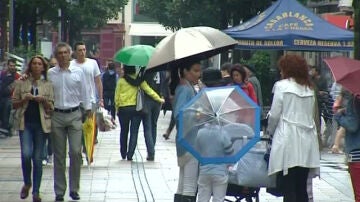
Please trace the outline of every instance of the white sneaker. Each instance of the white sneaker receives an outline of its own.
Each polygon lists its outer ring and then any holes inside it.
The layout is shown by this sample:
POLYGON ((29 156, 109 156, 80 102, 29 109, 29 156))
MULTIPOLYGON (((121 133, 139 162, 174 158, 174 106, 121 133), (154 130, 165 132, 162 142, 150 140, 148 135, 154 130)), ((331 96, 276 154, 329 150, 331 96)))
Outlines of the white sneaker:
POLYGON ((42 165, 45 165, 43 166, 47 165, 48 161, 47 163, 47 160, 43 160, 42 163, 42 165))

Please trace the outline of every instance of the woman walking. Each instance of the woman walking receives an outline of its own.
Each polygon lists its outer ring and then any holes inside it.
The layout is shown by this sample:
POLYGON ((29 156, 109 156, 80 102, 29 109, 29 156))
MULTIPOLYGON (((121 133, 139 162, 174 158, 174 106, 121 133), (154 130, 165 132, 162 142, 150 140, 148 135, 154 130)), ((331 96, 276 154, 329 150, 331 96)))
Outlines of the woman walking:
POLYGON ((24 199, 28 197, 31 186, 33 186, 32 192, 33 198, 33 202, 41 202, 39 192, 42 176, 42 163, 45 140, 51 129, 51 123, 50 114, 53 109, 53 104, 54 96, 52 84, 47 79, 46 74, 48 66, 43 57, 39 56, 34 56, 30 61, 26 73, 30 77, 25 80, 17 82, 13 97, 13 105, 17 112, 19 120, 18 126, 21 148, 21 159, 23 178, 24 184, 20 193, 20 198, 24 199), (32 164, 33 166, 33 171, 32 173, 33 179, 31 182, 31 176, 32 164))
POLYGON ((315 119, 316 104, 314 90, 308 75, 308 65, 303 57, 295 55, 285 55, 280 58, 278 63, 282 79, 275 84, 274 89, 274 96, 271 108, 269 114, 268 132, 273 135, 268 172, 269 175, 277 174, 279 181, 282 182, 280 186, 284 194, 284 202, 308 202, 307 185, 307 180, 310 170, 317 170, 320 166, 320 158, 319 149, 315 119))
MULTIPOLYGON (((139 126, 143 115, 138 111, 136 111, 136 99, 139 87, 147 94, 157 102, 164 103, 164 99, 161 98, 155 91, 151 89, 147 82, 140 79, 136 74, 136 67, 124 65, 124 76, 118 80, 115 92, 115 106, 117 110, 119 120, 121 129, 120 136, 120 152, 122 159, 127 158, 128 161, 132 161, 135 150, 137 143, 139 126), (128 144, 128 138, 129 128, 130 130, 130 139, 128 144)), ((148 148, 152 146, 147 145, 148 148)), ((147 155, 153 155, 152 153, 147 155)), ((154 143, 150 142, 149 144, 154 143)))

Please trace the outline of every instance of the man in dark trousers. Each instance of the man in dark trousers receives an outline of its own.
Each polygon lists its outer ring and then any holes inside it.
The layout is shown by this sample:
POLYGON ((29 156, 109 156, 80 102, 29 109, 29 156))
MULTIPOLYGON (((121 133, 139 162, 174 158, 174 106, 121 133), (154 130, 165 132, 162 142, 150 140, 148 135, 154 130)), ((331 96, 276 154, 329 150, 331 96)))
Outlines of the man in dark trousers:
MULTIPOLYGON (((157 123, 161 108, 161 104, 145 94, 146 112, 143 117, 143 124, 145 140, 147 148, 147 154, 148 152, 147 161, 154 161, 155 150, 154 148, 156 143, 157 131, 157 123)), ((166 84, 165 80, 166 78, 166 74, 165 70, 160 72, 156 72, 150 73, 145 74, 144 79, 149 85, 160 97, 164 97, 164 93, 166 89, 166 84)))
POLYGON ((1 72, 0 75, 0 113, 1 129, 0 127, 1 132, 5 134, 7 136, 11 136, 9 119, 12 107, 12 102, 11 102, 14 85, 15 80, 19 79, 21 75, 17 73, 16 64, 16 59, 9 59, 7 63, 7 69, 1 72))

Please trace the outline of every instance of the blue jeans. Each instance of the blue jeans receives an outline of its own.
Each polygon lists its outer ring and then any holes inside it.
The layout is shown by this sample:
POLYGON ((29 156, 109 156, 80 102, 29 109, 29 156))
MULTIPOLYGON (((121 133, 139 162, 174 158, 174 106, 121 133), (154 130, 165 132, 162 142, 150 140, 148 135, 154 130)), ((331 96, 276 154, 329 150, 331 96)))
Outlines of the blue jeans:
POLYGON ((42 176, 42 163, 43 151, 45 139, 45 135, 42 129, 41 123, 26 123, 25 126, 24 131, 20 131, 20 132, 21 156, 23 179, 25 185, 30 186, 32 185, 31 180, 31 176, 32 164, 33 162, 33 173, 32 171, 33 179, 33 189, 32 194, 38 194, 39 192, 42 176))
POLYGON ((161 108, 161 104, 153 100, 146 99, 146 103, 147 113, 143 115, 143 120, 142 118, 143 123, 144 135, 147 151, 149 157, 154 157, 155 151, 154 147, 155 147, 156 140, 157 134, 157 123, 159 115, 161 108))
POLYGON ((118 110, 118 116, 120 124, 121 129, 120 134, 120 152, 123 159, 127 158, 128 160, 132 159, 133 156, 136 148, 138 137, 139 126, 141 121, 141 114, 135 110, 135 106, 128 106, 124 107, 120 107, 118 110), (129 128, 130 130, 130 139, 128 144, 128 138, 129 128))

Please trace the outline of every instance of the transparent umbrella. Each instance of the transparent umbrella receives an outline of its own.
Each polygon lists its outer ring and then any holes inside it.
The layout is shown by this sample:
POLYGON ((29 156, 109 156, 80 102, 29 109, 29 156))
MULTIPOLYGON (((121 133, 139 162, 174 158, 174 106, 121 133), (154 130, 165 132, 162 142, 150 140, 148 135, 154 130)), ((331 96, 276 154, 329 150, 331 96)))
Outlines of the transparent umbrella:
POLYGON ((203 164, 214 163, 235 163, 257 143, 260 139, 260 107, 255 103, 237 86, 226 86, 228 87, 206 88, 202 89, 195 97, 180 110, 179 115, 179 135, 177 140, 180 144, 203 164))

